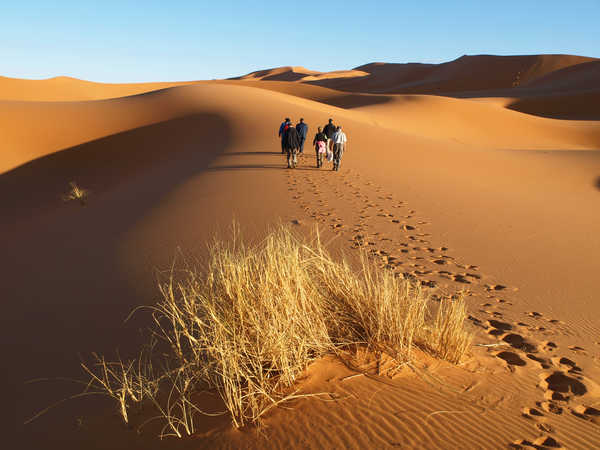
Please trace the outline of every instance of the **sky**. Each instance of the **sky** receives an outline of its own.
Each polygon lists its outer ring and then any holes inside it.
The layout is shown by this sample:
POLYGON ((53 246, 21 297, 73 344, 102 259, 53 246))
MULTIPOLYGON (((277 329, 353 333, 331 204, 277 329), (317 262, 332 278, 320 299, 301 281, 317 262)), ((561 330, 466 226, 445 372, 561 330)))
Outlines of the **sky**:
POLYGON ((236 1, 170 1, 56 0, 52 1, 0 0, 0 75, 36 79, 63 75, 103 82, 169 81, 223 78, 241 75, 257 70, 281 66, 300 66, 321 71, 348 69, 371 62, 413 62, 436 63, 449 61, 466 54, 515 55, 520 54, 560 53, 600 57, 600 0, 502 0, 372 1, 338 0, 284 2, 236 1))

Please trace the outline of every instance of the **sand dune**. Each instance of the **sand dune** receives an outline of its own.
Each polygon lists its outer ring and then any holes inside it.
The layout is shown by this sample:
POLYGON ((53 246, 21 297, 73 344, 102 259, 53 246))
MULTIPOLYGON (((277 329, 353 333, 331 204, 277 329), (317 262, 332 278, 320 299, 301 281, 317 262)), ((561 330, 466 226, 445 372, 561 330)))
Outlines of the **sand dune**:
POLYGON ((461 92, 472 92, 481 90, 504 89, 527 84, 554 71, 594 60, 593 58, 565 55, 496 56, 490 55, 481 55, 469 56, 465 55, 453 61, 440 64, 396 64, 374 63, 353 69, 371 74, 354 79, 331 79, 314 83, 327 87, 350 91, 377 93, 420 93, 447 94, 461 92))
POLYGON ((184 84, 190 84, 194 82, 135 83, 131 84, 109 84, 92 82, 69 77, 57 77, 41 80, 28 80, 4 77, 0 76, 0 100, 45 101, 70 101, 93 100, 122 97, 184 84))
POLYGON ((592 61, 579 63, 572 65, 550 72, 543 76, 537 78, 527 84, 528 87, 544 88, 545 87, 550 88, 555 91, 566 90, 570 91, 575 90, 581 90, 598 89, 600 77, 600 61, 594 60, 592 61))
POLYGON ((545 55, 507 56, 477 55, 461 57, 451 62, 439 64, 422 64, 418 63, 398 64, 373 63, 358 67, 352 70, 321 73, 309 71, 303 68, 284 67, 256 72, 234 79, 249 81, 294 81, 304 84, 310 84, 335 90, 335 96, 290 85, 264 87, 289 93, 295 89, 302 96, 314 99, 341 99, 339 104, 328 102, 337 106, 350 107, 359 98, 366 102, 365 93, 378 94, 431 94, 465 98, 478 97, 492 97, 512 99, 506 103, 510 109, 549 118, 584 120, 596 120, 600 115, 596 100, 600 92, 597 59, 570 55, 545 55), (349 98, 343 98, 339 91, 348 92, 349 98))
MULTIPOLYGON (((14 88, 14 80, 0 78, 0 120, 4 144, 0 156, 0 226, 5 252, 0 298, 6 299, 2 326, 5 357, 15 369, 5 373, 9 405, 6 420, 17 427, 17 448, 170 448, 385 447, 440 448, 496 448, 510 445, 561 445, 568 448, 600 447, 598 416, 600 393, 600 328, 595 280, 600 242, 598 221, 600 126, 597 120, 569 121, 536 117, 506 108, 521 97, 465 99, 423 95, 369 94, 392 86, 384 64, 360 67, 360 79, 314 73, 296 68, 234 80, 168 87, 161 83, 114 87, 75 80, 23 81, 23 91, 14 88), (29 378, 80 377, 79 358, 95 351, 110 354, 117 348, 125 356, 135 348, 149 317, 140 314, 124 327, 122 321, 133 308, 156 300, 155 269, 169 268, 179 247, 201 259, 208 239, 225 230, 237 218, 249 240, 259 240, 271 223, 298 221, 297 230, 306 234, 316 222, 333 248, 356 256, 356 247, 364 247, 397 272, 413 277, 438 294, 466 289, 476 343, 505 345, 473 348, 473 357, 459 368, 426 359, 420 362, 430 378, 408 372, 393 380, 373 374, 347 379, 352 372, 330 359, 310 367, 298 385, 306 392, 330 392, 332 401, 305 399, 268 414, 264 434, 230 429, 226 418, 203 421, 195 440, 157 442, 150 430, 140 436, 120 425, 111 403, 92 398, 69 401, 26 426, 21 423, 34 412, 80 390, 77 386, 58 380, 23 385, 29 378), (296 171, 285 171, 276 133, 282 117, 304 117, 312 133, 331 116, 345 127, 350 143, 339 173, 313 169, 311 148, 296 171), (346 92, 293 80, 291 73, 320 78, 318 83, 363 83, 364 91, 346 92), (70 180, 91 191, 87 207, 61 201, 70 180)), ((577 57, 514 57, 506 73, 523 66, 523 81, 548 89, 578 74, 577 57)), ((439 89, 477 89, 509 83, 492 69, 488 82, 447 81, 476 61, 468 58, 444 66, 416 65, 405 72, 403 83, 429 84, 440 78, 439 89)), ((554 107, 541 101, 529 105, 537 116, 554 107)))

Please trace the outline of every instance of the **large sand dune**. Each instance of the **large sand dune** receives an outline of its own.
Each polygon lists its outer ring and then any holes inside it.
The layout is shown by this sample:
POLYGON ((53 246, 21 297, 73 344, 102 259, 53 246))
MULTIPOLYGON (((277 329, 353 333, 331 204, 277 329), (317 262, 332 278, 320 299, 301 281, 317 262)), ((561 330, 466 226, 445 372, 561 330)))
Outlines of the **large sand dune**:
POLYGON ((600 447, 600 324, 595 279, 600 248, 598 197, 600 193, 600 123, 596 120, 561 120, 536 116, 555 116, 550 95, 572 98, 568 113, 598 111, 575 93, 585 78, 587 91, 599 89, 586 74, 597 66, 586 58, 562 56, 504 58, 505 64, 473 66, 475 59, 463 57, 446 65, 362 66, 356 73, 320 74, 300 68, 267 71, 237 80, 181 84, 105 85, 70 79, 29 81, 0 78, 0 121, 3 144, 0 156, 0 232, 3 237, 3 337, 6 366, 7 423, 17 426, 16 441, 21 448, 321 447, 500 448, 516 442, 535 445, 558 443, 571 449, 600 447), (269 414, 263 434, 228 429, 227 420, 206 421, 194 440, 157 442, 149 431, 141 436, 120 426, 112 404, 96 399, 71 400, 24 427, 21 423, 34 412, 79 390, 77 386, 58 380, 23 385, 24 379, 80 376, 79 355, 132 351, 148 318, 138 314, 127 326, 121 322, 132 308, 156 300, 155 269, 168 269, 180 246, 188 255, 202 255, 213 233, 223 233, 235 218, 251 241, 260 237, 271 223, 299 221, 298 230, 306 233, 318 222, 333 247, 355 256, 353 248, 362 244, 403 272, 446 294, 466 287, 476 343, 506 343, 506 347, 473 347, 473 358, 460 367, 425 361, 432 379, 407 374, 399 380, 356 376, 331 359, 310 367, 300 386, 307 392, 332 392, 332 401, 303 400, 269 414), (340 173, 314 169, 311 148, 296 171, 286 171, 275 132, 284 116, 304 117, 312 133, 330 117, 344 126, 350 141, 340 173), (91 191, 87 206, 60 200, 71 180, 91 191), (426 91, 478 91, 477 98, 455 98, 421 94, 426 91), (512 89, 503 71, 521 70, 522 88, 512 89), (497 95, 497 89, 526 90, 540 89, 536 103, 531 94, 497 95), (397 94, 396 87, 412 83, 419 94, 397 94), (518 101, 527 101, 528 114, 511 109, 518 101))

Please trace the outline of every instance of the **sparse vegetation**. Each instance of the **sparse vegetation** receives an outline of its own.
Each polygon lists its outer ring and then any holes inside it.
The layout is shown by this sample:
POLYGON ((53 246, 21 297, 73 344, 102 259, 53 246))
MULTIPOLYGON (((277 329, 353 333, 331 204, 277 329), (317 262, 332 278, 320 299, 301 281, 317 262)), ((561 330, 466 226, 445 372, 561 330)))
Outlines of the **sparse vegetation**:
POLYGON ((459 362, 466 353, 470 342, 470 334, 463 328, 466 312, 463 299, 443 301, 437 306, 417 285, 395 276, 392 272, 382 269, 363 255, 360 270, 353 268, 347 261, 337 262, 327 253, 317 236, 314 243, 308 244, 296 238, 288 228, 282 227, 267 236, 261 245, 247 247, 237 233, 231 243, 216 242, 212 245, 206 270, 200 271, 193 267, 179 272, 172 271, 167 280, 160 285, 162 300, 151 308, 154 324, 152 334, 160 346, 166 344, 168 351, 155 352, 159 357, 145 350, 136 361, 109 363, 98 355, 94 366, 83 365, 90 378, 89 386, 104 392, 116 400, 123 420, 127 422, 130 405, 145 401, 153 404, 164 424, 161 435, 181 436, 194 433, 194 422, 199 414, 207 414, 197 402, 197 392, 211 390, 219 394, 236 427, 258 422, 267 411, 286 400, 305 395, 294 390, 296 380, 310 362, 326 354, 341 354, 358 345, 371 351, 384 352, 400 363, 410 361, 414 346, 452 362, 459 362))
POLYGON ((69 192, 63 195, 63 201, 67 202, 73 200, 78 200, 84 207, 87 203, 89 192, 88 190, 80 188, 74 180, 69 183, 70 188, 69 192))

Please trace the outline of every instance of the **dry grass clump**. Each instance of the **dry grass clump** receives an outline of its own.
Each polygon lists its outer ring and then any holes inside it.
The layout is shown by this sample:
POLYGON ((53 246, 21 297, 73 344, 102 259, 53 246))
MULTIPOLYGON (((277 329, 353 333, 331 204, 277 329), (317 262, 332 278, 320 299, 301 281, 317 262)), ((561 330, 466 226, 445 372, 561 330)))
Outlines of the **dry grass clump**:
POLYGON ((217 242, 211 247, 208 265, 204 271, 191 268, 172 274, 160 287, 163 299, 151 308, 154 321, 152 334, 168 348, 154 364, 148 356, 135 362, 110 364, 98 357, 96 370, 83 366, 92 378, 91 383, 115 399, 126 423, 128 405, 146 400, 152 403, 164 421, 163 435, 180 436, 194 433, 194 417, 204 413, 197 400, 197 393, 206 389, 218 392, 236 427, 258 422, 265 412, 284 401, 301 395, 292 388, 297 378, 311 361, 327 353, 337 352, 356 344, 392 355, 399 363, 410 360, 412 347, 418 346, 452 362, 458 362, 467 351, 471 336, 464 330, 465 308, 463 299, 441 304, 436 313, 430 312, 431 301, 418 285, 412 284, 377 266, 363 255, 360 270, 351 267, 347 261, 335 262, 318 239, 311 245, 296 238, 288 228, 282 227, 267 236, 260 245, 248 247, 237 236, 229 243, 217 242))
POLYGON ((63 201, 67 202, 73 200, 78 200, 84 207, 87 203, 89 192, 88 190, 79 187, 76 182, 72 181, 69 183, 70 189, 64 196, 63 194, 63 201))

